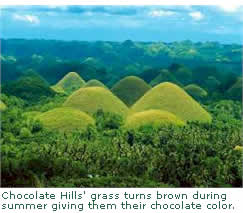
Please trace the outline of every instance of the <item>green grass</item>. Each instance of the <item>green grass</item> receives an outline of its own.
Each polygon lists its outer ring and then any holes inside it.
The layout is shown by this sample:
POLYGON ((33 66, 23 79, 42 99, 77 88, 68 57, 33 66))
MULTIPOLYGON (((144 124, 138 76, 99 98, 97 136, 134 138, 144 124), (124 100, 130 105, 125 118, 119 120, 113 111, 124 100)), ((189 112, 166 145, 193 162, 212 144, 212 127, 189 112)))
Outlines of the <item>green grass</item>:
POLYGON ((3 111, 7 109, 7 107, 0 99, 0 111, 3 111))
POLYGON ((94 125, 95 123, 94 119, 85 113, 73 108, 63 107, 59 108, 56 108, 52 110, 45 112, 40 115, 36 116, 36 119, 39 119, 44 126, 52 130, 65 131, 81 130, 85 130, 86 129, 88 125, 94 125))
POLYGON ((190 96, 180 87, 174 84, 166 82, 167 83, 162 83, 153 88, 149 91, 140 99, 132 106, 131 111, 134 112, 138 112, 145 111, 151 109, 155 109, 164 110, 172 113, 176 115, 176 116, 184 121, 194 121, 207 122, 211 122, 211 115, 205 110, 190 96))
POLYGON ((93 80, 89 80, 84 86, 85 87, 100 87, 107 88, 103 83, 95 79, 91 79, 93 80))
POLYGON ((157 126, 166 125, 171 125, 169 124, 181 126, 186 124, 182 121, 182 120, 178 118, 173 114, 169 112, 160 110, 148 110, 146 111, 135 113, 127 118, 125 125, 125 127, 130 128, 138 128, 142 126, 149 125, 157 126))
POLYGON ((64 93, 65 94, 66 93, 64 89, 60 86, 56 85, 52 86, 51 85, 51 89, 55 91, 57 93, 64 93))
POLYGON ((29 112, 25 112, 24 115, 25 116, 28 118, 34 118, 42 113, 38 111, 27 111, 29 112))
POLYGON ((64 106, 68 107, 72 107, 80 110, 92 115, 93 114, 99 110, 103 110, 104 112, 108 112, 120 114, 122 116, 126 116, 128 110, 127 106, 107 89, 100 87, 88 87, 86 88, 82 88, 75 92, 65 101, 64 106))
POLYGON ((159 75, 156 76, 150 83, 151 86, 153 87, 161 83, 165 82, 169 82, 174 83, 178 85, 180 85, 179 81, 172 75, 174 74, 171 74, 168 70, 164 69, 165 70, 161 70, 159 75))
POLYGON ((116 83, 111 90, 113 93, 114 94, 122 100, 127 106, 131 106, 133 104, 149 90, 152 88, 145 82, 145 81, 140 78, 133 76, 129 76, 125 78, 116 83))
POLYGON ((70 94, 80 88, 84 86, 85 85, 85 81, 75 72, 70 72, 62 78, 57 84, 51 87, 52 89, 58 93, 63 93, 70 94))
POLYGON ((190 84, 185 87, 184 88, 185 91, 194 98, 196 99, 200 99, 204 98, 208 95, 207 91, 206 91, 202 88, 195 84, 190 84))

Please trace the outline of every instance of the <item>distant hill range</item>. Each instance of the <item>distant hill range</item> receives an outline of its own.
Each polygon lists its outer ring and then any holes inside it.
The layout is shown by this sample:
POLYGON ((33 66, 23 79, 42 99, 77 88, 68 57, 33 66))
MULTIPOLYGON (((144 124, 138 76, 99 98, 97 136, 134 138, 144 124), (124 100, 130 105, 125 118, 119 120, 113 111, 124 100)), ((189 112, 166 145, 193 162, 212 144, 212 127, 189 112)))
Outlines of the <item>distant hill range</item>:
POLYGON ((3 73, 2 80, 3 82, 15 79, 25 70, 31 68, 39 72, 49 83, 53 84, 69 72, 76 71, 87 81, 92 79, 96 79, 104 83, 110 82, 111 86, 115 82, 123 77, 130 75, 138 75, 147 69, 156 68, 167 68, 174 63, 182 64, 192 69, 196 67, 204 65, 216 67, 219 71, 228 71, 240 75, 241 71, 241 61, 242 49, 240 45, 236 44, 221 44, 217 42, 194 43, 190 41, 185 41, 168 43, 162 42, 137 42, 129 40, 122 42, 99 41, 95 42, 79 41, 36 40, 16 39, 1 39, 1 58, 3 73))

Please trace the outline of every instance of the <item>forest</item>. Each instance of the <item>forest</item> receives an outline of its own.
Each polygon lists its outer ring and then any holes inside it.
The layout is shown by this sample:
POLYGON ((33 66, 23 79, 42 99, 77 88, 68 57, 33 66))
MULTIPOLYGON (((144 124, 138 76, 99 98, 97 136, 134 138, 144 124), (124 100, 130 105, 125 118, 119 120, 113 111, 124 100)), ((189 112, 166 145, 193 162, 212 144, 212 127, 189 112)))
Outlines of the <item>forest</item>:
POLYGON ((1 187, 242 187, 242 156, 243 152, 242 139, 242 47, 236 44, 223 44, 216 42, 193 42, 189 40, 169 43, 163 42, 137 42, 129 40, 122 42, 100 41, 92 42, 82 41, 33 40, 19 39, 3 39, 1 45, 1 98, 0 102, 1 120, 1 187))

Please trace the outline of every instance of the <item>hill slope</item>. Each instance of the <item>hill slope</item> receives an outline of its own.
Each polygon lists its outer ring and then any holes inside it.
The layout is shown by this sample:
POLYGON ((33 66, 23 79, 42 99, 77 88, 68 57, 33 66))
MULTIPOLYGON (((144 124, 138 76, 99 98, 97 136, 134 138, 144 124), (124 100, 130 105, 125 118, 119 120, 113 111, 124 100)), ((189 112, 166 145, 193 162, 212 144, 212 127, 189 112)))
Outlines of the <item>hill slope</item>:
POLYGON ((105 112, 110 112, 119 114, 123 116, 127 115, 128 109, 124 103, 115 96, 108 90, 104 88, 100 87, 88 87, 86 88, 82 88, 77 91, 76 91, 65 101, 64 106, 68 107, 72 107, 78 109, 87 113, 91 114, 91 115, 101 109, 105 112))
POLYGON ((169 82, 174 83, 178 85, 180 85, 179 81, 167 70, 163 69, 165 70, 161 70, 159 74, 150 82, 150 84, 152 87, 164 82, 169 82))
POLYGON ((152 88, 143 80, 137 77, 133 76, 129 76, 121 80, 117 83, 115 84, 111 90, 114 94, 122 100, 127 106, 131 106, 133 104, 149 90, 152 88))
POLYGON ((69 94, 78 89, 82 87, 85 83, 84 81, 77 73, 73 72, 70 72, 62 78, 56 85, 52 86, 52 89, 57 92, 60 93, 65 93, 69 94))
POLYGON ((184 121, 192 121, 196 120, 202 122, 211 122, 211 118, 210 114, 203 109, 197 102, 182 89, 176 85, 171 83, 166 82, 158 85, 149 91, 140 99, 133 105, 132 110, 134 112, 138 112, 145 111, 151 109, 158 109, 167 111, 172 113, 176 115, 176 116, 184 121))
POLYGON ((94 125, 94 120, 90 116, 85 113, 78 110, 72 108, 62 107, 63 108, 58 108, 48 111, 37 116, 35 117, 38 119, 42 122, 45 127, 50 129, 64 131, 68 131, 77 130, 75 129, 81 130, 86 129, 88 125, 94 125))
POLYGON ((170 124, 175 125, 184 125, 185 123, 173 114, 169 112, 160 110, 146 110, 148 111, 139 112, 132 115, 127 118, 125 125, 128 128, 138 128, 145 125, 156 125, 154 126, 166 125, 170 124))
POLYGON ((95 79, 91 79, 93 80, 89 80, 84 86, 85 87, 101 87, 106 88, 106 86, 101 82, 95 79))
POLYGON ((185 87, 184 88, 186 92, 194 98, 196 99, 200 99, 204 98, 208 95, 207 92, 208 91, 206 91, 202 88, 195 84, 190 84, 185 87))
POLYGON ((46 97, 51 97, 55 95, 55 93, 50 87, 48 83, 38 74, 34 72, 30 71, 31 72, 26 72, 26 74, 22 77, 17 80, 4 85, 2 91, 4 93, 10 96, 15 96, 27 101, 34 102, 38 102, 41 98, 46 97))

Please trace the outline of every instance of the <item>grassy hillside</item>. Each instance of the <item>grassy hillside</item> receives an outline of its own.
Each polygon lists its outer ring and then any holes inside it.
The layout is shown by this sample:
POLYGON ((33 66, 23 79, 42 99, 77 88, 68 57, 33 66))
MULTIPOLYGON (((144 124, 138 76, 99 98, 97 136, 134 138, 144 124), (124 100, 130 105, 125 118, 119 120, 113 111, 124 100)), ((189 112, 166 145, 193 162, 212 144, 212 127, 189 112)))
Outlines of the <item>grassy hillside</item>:
POLYGON ((131 106, 133 104, 148 91, 148 90, 152 88, 143 80, 135 76, 129 76, 121 80, 113 86, 112 91, 115 95, 121 99, 127 106, 131 106))
POLYGON ((77 129, 78 130, 84 130, 86 129, 88 125, 94 125, 95 121, 90 116, 85 113, 73 108, 61 107, 63 108, 58 108, 48 111, 37 116, 36 118, 40 120, 46 128, 47 128, 60 131, 72 131, 77 129))
POLYGON ((115 96, 108 90, 104 88, 100 87, 88 87, 86 88, 82 88, 75 92, 65 101, 64 106, 68 107, 72 107, 78 109, 87 113, 91 114, 91 115, 101 109, 105 112, 111 112, 119 114, 124 116, 128 113, 128 109, 124 103, 115 96))
POLYGON ((59 93, 65 93, 69 94, 85 85, 85 84, 84 80, 76 73, 74 72, 70 72, 62 78, 56 85, 52 86, 52 89, 59 93))
POLYGON ((159 84, 164 82, 168 82, 175 83, 175 84, 180 85, 179 81, 173 76, 174 75, 167 70, 165 69, 163 70, 160 71, 160 72, 150 83, 151 86, 155 86, 159 84))
POLYGON ((40 112, 38 111, 30 111, 23 113, 24 117, 25 115, 26 117, 32 119, 30 118, 34 118, 43 113, 40 112))
POLYGON ((194 98, 196 99, 200 99, 204 98, 208 95, 207 91, 206 91, 202 88, 195 84, 192 84, 188 85, 185 87, 184 88, 186 92, 194 98))
POLYGON ((182 120, 178 118, 173 114, 169 112, 160 110, 146 110, 148 111, 139 112, 132 115, 127 118, 125 125, 128 128, 138 128, 142 126, 149 125, 158 126, 171 124, 174 125, 183 125, 185 124, 182 120))
POLYGON ((106 88, 106 86, 101 82, 95 79, 91 79, 93 80, 90 80, 87 82, 86 83, 84 86, 85 87, 101 87, 106 88))
POLYGON ((192 121, 196 120, 202 122, 211 122, 211 117, 209 113, 205 110, 190 96, 181 88, 174 84, 166 82, 158 85, 149 91, 140 99, 132 106, 132 111, 137 112, 145 111, 151 109, 158 109, 168 111, 176 115, 176 116, 184 121, 192 121))

